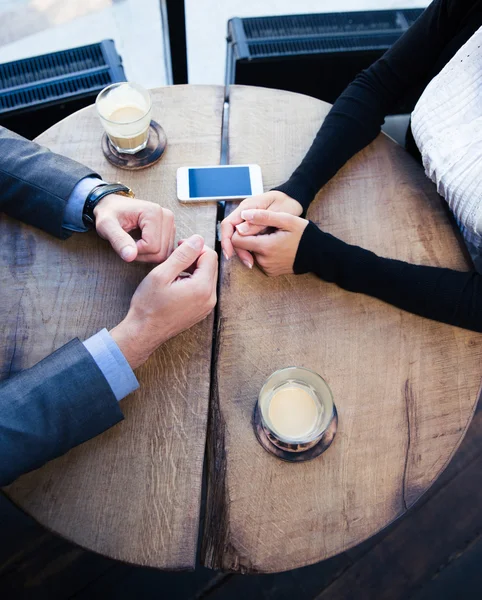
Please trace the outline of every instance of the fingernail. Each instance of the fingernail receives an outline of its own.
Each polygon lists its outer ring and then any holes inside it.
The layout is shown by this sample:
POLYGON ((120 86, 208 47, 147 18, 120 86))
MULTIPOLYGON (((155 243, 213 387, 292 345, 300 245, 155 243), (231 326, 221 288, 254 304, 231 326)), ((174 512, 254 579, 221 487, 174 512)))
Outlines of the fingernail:
POLYGON ((245 265, 246 266, 250 269, 252 269, 253 265, 247 260, 243 260, 243 262, 245 265))
POLYGON ((224 250, 223 249, 223 254, 226 260, 229 260, 229 257, 226 251, 224 250))
POLYGON ((136 254, 136 250, 131 246, 127 246, 123 248, 122 247, 120 254, 122 259, 126 261, 127 261, 134 258, 136 254))
POLYGON ((237 224, 236 228, 239 233, 247 233, 248 229, 249 231, 249 227, 246 223, 242 223, 238 225, 237 224))
POLYGON ((243 219, 248 221, 253 219, 254 217, 254 211, 252 210, 245 210, 241 212, 241 216, 243 219))
POLYGON ((192 236, 186 240, 186 243, 192 248, 197 251, 203 250, 202 249, 204 245, 204 239, 199 235, 194 235, 192 236))

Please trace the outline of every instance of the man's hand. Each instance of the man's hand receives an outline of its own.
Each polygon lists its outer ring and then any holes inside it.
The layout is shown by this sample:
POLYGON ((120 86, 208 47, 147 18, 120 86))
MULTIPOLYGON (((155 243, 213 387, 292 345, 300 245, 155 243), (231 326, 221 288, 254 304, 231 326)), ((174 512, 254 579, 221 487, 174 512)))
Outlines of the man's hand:
POLYGON ((137 259, 140 262, 162 263, 173 251, 176 231, 173 212, 152 202, 134 199, 114 194, 109 194, 100 200, 94 211, 96 229, 99 236, 109 241, 116 252, 124 261, 131 262, 137 259), (141 238, 136 241, 127 233, 134 230, 140 230, 141 238))
POLYGON ((249 209, 262 209, 271 211, 288 213, 297 216, 302 215, 303 209, 300 203, 284 193, 279 191, 270 191, 263 194, 246 198, 229 216, 225 218, 221 224, 221 245, 226 259, 230 259, 235 251, 244 264, 250 268, 253 266, 253 257, 249 252, 239 247, 234 247, 232 241, 233 236, 236 230, 240 235, 249 236, 256 235, 264 231, 265 227, 263 226, 245 223, 241 215, 242 211, 249 209))
POLYGON ((189 328, 206 317, 212 310, 216 303, 217 266, 218 260, 216 252, 204 246, 203 238, 198 235, 193 235, 179 246, 162 265, 155 267, 140 284, 133 296, 128 313, 124 320, 110 332, 132 368, 137 368, 163 343, 172 337, 189 328), (179 276, 193 266, 192 274, 188 276, 179 276))
POLYGON ((260 268, 269 276, 275 276, 293 273, 293 267, 296 255, 302 235, 309 221, 286 213, 271 212, 266 210, 243 210, 242 217, 250 227, 267 228, 276 228, 273 233, 251 236, 241 235, 237 232, 233 235, 232 242, 237 251, 241 249, 247 252, 253 253, 260 268))

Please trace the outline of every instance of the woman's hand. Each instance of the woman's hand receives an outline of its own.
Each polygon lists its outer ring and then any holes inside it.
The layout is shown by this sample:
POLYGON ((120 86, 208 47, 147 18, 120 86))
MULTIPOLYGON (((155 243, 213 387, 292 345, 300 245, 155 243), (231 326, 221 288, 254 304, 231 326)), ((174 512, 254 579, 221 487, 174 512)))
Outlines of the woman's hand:
POLYGON ((275 276, 294 273, 293 268, 296 255, 302 235, 309 221, 287 213, 272 212, 267 210, 243 210, 241 216, 250 227, 257 227, 261 229, 275 228, 275 232, 252 236, 241 235, 236 231, 232 238, 232 242, 237 252, 241 250, 254 254, 256 261, 265 274, 269 276, 275 276))
POLYGON ((99 236, 109 241, 115 251, 124 261, 129 262, 136 260, 140 262, 160 263, 166 260, 174 248, 176 229, 172 211, 162 208, 154 202, 129 198, 114 194, 109 194, 100 200, 94 210, 96 230, 99 236), (129 233, 134 230, 140 230, 141 238, 136 241, 129 233))
POLYGON ((225 218, 221 224, 221 245, 226 259, 230 259, 235 251, 246 267, 252 268, 253 264, 253 258, 249 252, 239 247, 233 246, 232 238, 236 231, 241 235, 246 236, 254 236, 264 231, 265 226, 245 223, 241 213, 248 209, 262 209, 271 211, 288 213, 297 216, 302 215, 303 209, 300 203, 284 193, 279 191, 270 191, 263 194, 246 198, 229 216, 225 218))

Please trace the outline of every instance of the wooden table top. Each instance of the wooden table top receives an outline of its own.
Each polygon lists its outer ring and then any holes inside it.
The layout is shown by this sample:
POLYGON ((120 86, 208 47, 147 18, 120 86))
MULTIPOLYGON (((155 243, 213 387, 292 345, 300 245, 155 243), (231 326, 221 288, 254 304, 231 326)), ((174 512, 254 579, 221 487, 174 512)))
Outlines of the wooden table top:
MULTIPOLYGON (((207 450, 208 487, 201 559, 206 566, 244 572, 273 572, 304 566, 338 553, 373 535, 408 509, 433 482, 459 446, 473 413, 478 396, 482 342, 480 335, 411 315, 367 296, 348 293, 311 275, 267 279, 259 270, 248 271, 236 260, 222 260, 218 320, 209 319, 162 347, 137 374, 142 388, 122 404, 126 421, 5 489, 8 496, 48 528, 87 548, 121 560, 168 569, 191 568, 195 566, 208 409, 210 416, 207 450), (309 463, 285 464, 265 452, 256 441, 250 420, 260 386, 273 370, 294 364, 307 367, 325 377, 333 391, 340 424, 334 443, 326 453, 309 463), (210 377, 213 326, 217 332, 212 381, 210 377)), ((0 319, 5 326, 0 361, 1 374, 30 366, 73 337, 85 338, 104 326, 111 327, 124 315, 131 294, 147 267, 123 264, 95 234, 78 235, 63 243, 2 216, 1 222, 0 319)), ((367 149, 355 156, 321 192, 308 216, 326 230, 351 243, 362 245, 383 255, 420 263, 467 269, 467 264, 440 198, 418 164, 386 136, 381 135, 367 149)), ((160 163, 143 172, 118 171, 103 159, 100 144, 101 127, 92 108, 78 112, 42 135, 39 141, 100 171, 105 179, 124 181, 144 197, 174 210, 180 237, 199 232, 213 245, 217 210, 212 204, 180 206, 175 195, 175 168, 188 164, 216 164, 219 160, 223 87, 179 86, 154 91, 154 117, 166 130, 169 147, 160 163)), ((235 86, 230 89, 230 163, 260 163, 266 190, 286 179, 305 153, 330 106, 312 98, 281 91, 235 86)))
MULTIPOLYGON (((33 473, 25 475, 7 489, 7 495, 49 529, 85 548, 128 562, 171 569, 193 568, 196 557, 208 408, 213 321, 213 316, 162 346, 136 374, 142 387, 120 404, 126 419, 101 435, 33 473)), ((134 290, 151 267, 139 264, 125 265, 95 233, 73 235, 66 243, 2 217, 1 289, 0 322, 7 325, 1 338, 3 374, 14 352, 16 370, 29 367, 74 337, 85 339, 103 327, 111 328, 125 316, 134 290)), ((169 143, 162 161, 145 171, 133 172, 116 169, 103 156, 100 142, 103 129, 93 107, 82 110, 56 125, 39 138, 40 142, 97 170, 107 181, 122 181, 134 189, 138 197, 156 202, 175 211, 178 237, 201 233, 210 247, 215 246, 216 206, 211 204, 185 206, 176 200, 176 169, 183 164, 215 164, 219 161, 223 89, 215 87, 169 88, 153 91, 153 118, 163 124, 169 143)))

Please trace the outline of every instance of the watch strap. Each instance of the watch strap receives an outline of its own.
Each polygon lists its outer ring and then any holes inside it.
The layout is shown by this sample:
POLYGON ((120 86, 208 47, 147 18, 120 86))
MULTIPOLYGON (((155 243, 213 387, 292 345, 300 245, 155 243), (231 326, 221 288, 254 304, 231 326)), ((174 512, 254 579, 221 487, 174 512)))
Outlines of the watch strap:
POLYGON ((102 183, 93 188, 88 195, 84 205, 82 217, 84 224, 91 229, 95 224, 94 210, 101 199, 107 195, 115 193, 134 198, 134 194, 130 188, 120 183, 106 184, 108 183, 102 183))

